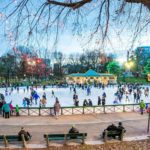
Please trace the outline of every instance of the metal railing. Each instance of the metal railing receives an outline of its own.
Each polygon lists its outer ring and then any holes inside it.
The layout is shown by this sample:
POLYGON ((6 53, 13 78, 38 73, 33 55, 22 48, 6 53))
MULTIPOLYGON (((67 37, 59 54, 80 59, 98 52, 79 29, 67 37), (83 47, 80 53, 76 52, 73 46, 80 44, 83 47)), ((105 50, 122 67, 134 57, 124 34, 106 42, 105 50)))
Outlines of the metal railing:
MULTIPOLYGON (((60 111, 60 115, 69 115, 86 114, 90 114, 94 113, 98 114, 103 113, 112 113, 129 112, 136 112, 140 111, 140 109, 139 104, 123 104, 121 105, 111 105, 99 106, 85 107, 81 106, 77 107, 61 107, 60 111)), ((20 107, 19 115, 20 114, 22 116, 43 116, 54 115, 54 108, 52 107, 43 107, 45 108, 32 107, 26 108, 20 107)), ((14 116, 15 114, 15 109, 13 114, 14 116)), ((150 104, 149 102, 148 105, 150 104)))

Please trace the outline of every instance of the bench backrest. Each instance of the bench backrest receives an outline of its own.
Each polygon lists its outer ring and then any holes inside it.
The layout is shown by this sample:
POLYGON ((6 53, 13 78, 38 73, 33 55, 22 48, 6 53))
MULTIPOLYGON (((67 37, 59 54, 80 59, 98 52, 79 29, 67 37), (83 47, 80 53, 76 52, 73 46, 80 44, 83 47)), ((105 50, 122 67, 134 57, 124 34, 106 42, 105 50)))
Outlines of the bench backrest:
POLYGON ((88 133, 71 133, 67 134, 67 137, 73 137, 71 136, 81 137, 85 136, 86 138, 87 134, 88 133))
MULTIPOLYGON (((48 134, 48 138, 64 138, 64 140, 66 136, 68 138, 75 137, 76 135, 77 138, 84 137, 82 136, 86 137, 87 135, 87 133, 70 133, 68 134, 48 134)), ((46 138, 46 135, 44 135, 44 138, 46 138)))
MULTIPOLYGON (((59 137, 63 137, 61 138, 65 137, 65 134, 48 134, 48 138, 59 137)), ((44 135, 44 137, 45 139, 47 135, 44 135)))
POLYGON ((13 140, 14 141, 18 141, 19 140, 19 136, 17 135, 6 135, 6 139, 10 141, 13 140))
MULTIPOLYGON (((5 135, 6 139, 10 141, 18 141, 19 140, 19 136, 17 135, 5 135)), ((3 141, 4 139, 4 135, 0 135, 0 141, 3 141)))
POLYGON ((4 140, 4 136, 2 135, 0 135, 0 141, 3 141, 4 140))

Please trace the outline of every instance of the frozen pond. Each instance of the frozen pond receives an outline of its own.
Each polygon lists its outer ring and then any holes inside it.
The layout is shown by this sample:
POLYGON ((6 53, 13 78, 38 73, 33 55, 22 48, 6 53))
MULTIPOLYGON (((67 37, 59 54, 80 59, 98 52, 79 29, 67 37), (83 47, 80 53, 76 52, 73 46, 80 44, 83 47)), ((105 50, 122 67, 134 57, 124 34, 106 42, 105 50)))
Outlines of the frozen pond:
MULTIPOLYGON (((73 92, 72 90, 71 92, 69 87, 65 88, 47 87, 44 91, 43 88, 37 88, 37 91, 35 88, 35 90, 40 97, 42 98, 43 93, 46 92, 47 102, 46 106, 49 107, 53 106, 55 102, 55 97, 52 97, 52 90, 54 91, 55 95, 59 99, 61 106, 74 106, 73 99, 73 92)), ((83 100, 86 99, 91 99, 93 103, 93 105, 97 105, 98 97, 98 96, 102 97, 103 92, 105 91, 106 95, 106 105, 109 104, 113 104, 114 99, 115 101, 115 97, 114 92, 115 94, 117 90, 117 86, 113 87, 115 88, 111 87, 105 88, 105 90, 93 87, 91 89, 91 95, 87 96, 87 91, 80 88, 76 88, 77 93, 79 101, 79 106, 83 106, 83 100)), ((4 97, 7 102, 9 102, 12 100, 13 107, 14 106, 17 104, 21 107, 23 106, 22 101, 23 103, 23 98, 26 97, 30 98, 30 93, 31 95, 30 89, 27 93, 26 87, 21 87, 19 88, 19 92, 18 94, 17 90, 13 90, 13 91, 10 96, 9 94, 10 88, 8 88, 8 95, 4 97), (25 93, 24 91, 25 88, 25 93)), ((126 101, 126 97, 124 94, 121 104, 130 104, 134 103, 133 96, 133 92, 130 96, 129 94, 129 102, 126 101)), ((146 102, 150 102, 150 94, 148 98, 144 96, 144 90, 142 90, 142 94, 141 99, 142 99, 146 102)), ((5 88, 0 88, 0 93, 4 94, 5 96, 5 88)), ((32 107, 39 107, 39 98, 38 100, 38 105, 33 104, 32 107)))

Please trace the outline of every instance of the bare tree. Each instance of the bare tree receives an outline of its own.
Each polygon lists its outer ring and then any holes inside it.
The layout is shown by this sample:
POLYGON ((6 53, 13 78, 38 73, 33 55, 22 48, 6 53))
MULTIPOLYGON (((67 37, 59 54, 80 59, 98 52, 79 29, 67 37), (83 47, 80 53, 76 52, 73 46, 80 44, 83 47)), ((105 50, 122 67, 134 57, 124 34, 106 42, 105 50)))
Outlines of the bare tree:
POLYGON ((132 30, 132 39, 130 39, 131 47, 133 46, 137 38, 141 33, 147 29, 150 22, 150 17, 149 13, 150 5, 150 1, 148 0, 94 0, 96 1, 88 0, 37 0, 10 0, 12 1, 2 2, 0 16, 4 26, 8 20, 9 24, 9 29, 5 29, 5 34, 12 42, 15 46, 21 41, 27 44, 33 43, 33 41, 40 46, 43 41, 47 40, 47 44, 48 43, 53 40, 53 48, 55 47, 59 39, 60 34, 64 29, 68 28, 74 32, 80 34, 85 33, 85 31, 90 31, 89 40, 90 41, 98 39, 98 45, 104 45, 105 41, 111 43, 109 36, 109 31, 113 29, 117 37, 120 38, 120 34, 124 31, 125 33, 125 26, 132 30), (122 27, 117 32, 114 28, 117 25, 122 27), (53 37, 55 33, 55 38, 53 37), (136 5, 136 3, 140 5, 136 5))

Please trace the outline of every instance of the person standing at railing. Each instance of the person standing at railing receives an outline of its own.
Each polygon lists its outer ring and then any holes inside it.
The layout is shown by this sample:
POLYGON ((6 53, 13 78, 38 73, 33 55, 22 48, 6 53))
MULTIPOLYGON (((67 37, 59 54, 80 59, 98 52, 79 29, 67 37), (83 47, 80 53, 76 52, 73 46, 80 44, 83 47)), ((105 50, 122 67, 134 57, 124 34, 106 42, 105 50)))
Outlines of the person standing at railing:
POLYGON ((101 101, 102 101, 99 95, 98 98, 98 105, 101 105, 101 101))
POLYGON ((17 104, 15 109, 16 111, 16 116, 19 116, 19 106, 17 104))
POLYGON ((84 107, 88 106, 88 101, 85 99, 83 102, 83 106, 86 106, 84 107))
POLYGON ((41 100, 42 106, 43 107, 45 107, 47 102, 46 103, 46 98, 43 96, 41 100))
POLYGON ((104 106, 106 102, 105 97, 102 97, 102 106, 104 106))
POLYGON ((91 100, 92 99, 88 99, 88 102, 89 106, 93 106, 93 104, 91 100))
POLYGON ((54 106, 54 113, 56 117, 57 120, 58 118, 61 106, 57 97, 56 96, 56 100, 54 106))
POLYGON ((3 113, 3 117, 8 118, 10 117, 10 106, 9 106, 11 102, 9 103, 7 103, 3 104, 2 109, 3 113))
POLYGON ((139 102, 140 107, 141 115, 143 115, 144 110, 146 107, 146 105, 142 99, 140 103, 139 102))

